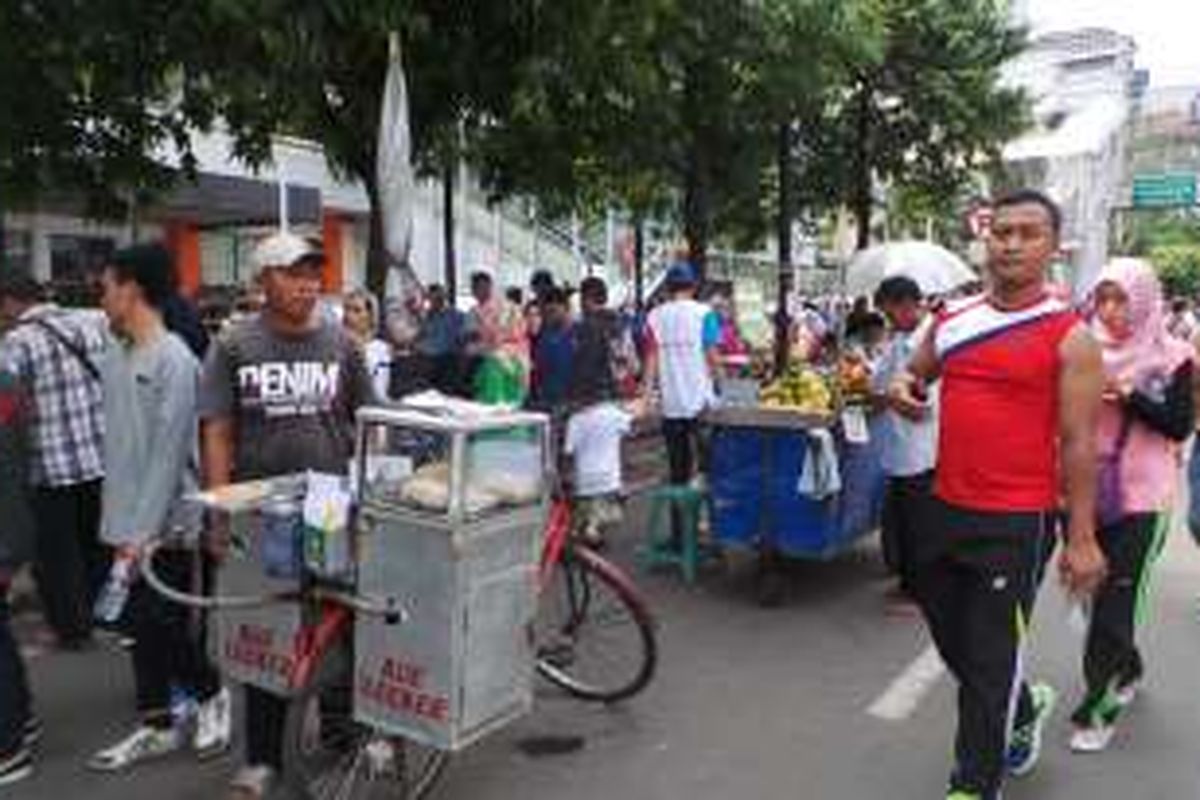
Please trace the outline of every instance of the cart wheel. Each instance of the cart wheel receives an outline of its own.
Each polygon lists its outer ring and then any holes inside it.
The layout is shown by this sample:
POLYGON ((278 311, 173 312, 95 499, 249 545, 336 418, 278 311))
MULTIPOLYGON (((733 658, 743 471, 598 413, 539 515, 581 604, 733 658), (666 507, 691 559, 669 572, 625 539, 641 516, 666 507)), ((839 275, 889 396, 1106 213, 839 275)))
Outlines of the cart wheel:
POLYGON ((353 661, 348 642, 343 641, 323 654, 312 682, 289 701, 283 735, 283 766, 284 780, 296 797, 306 800, 420 800, 426 797, 443 773, 448 760, 448 753, 424 747, 402 738, 386 736, 356 722, 353 717, 353 661))
POLYGON ((622 571, 589 549, 577 545, 566 553, 542 588, 535 631, 538 672, 573 696, 584 700, 611 703, 629 698, 643 690, 653 678, 657 663, 657 645, 654 619, 640 594, 622 571))

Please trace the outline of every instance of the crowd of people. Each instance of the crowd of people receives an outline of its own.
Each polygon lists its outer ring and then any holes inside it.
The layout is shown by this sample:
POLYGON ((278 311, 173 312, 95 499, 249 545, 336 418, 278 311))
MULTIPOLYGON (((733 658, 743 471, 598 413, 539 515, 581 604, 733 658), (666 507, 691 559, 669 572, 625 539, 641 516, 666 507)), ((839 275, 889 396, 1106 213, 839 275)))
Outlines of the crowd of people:
MULTIPOLYGON (((462 312, 443 287, 429 286, 404 309, 413 325, 396 326, 370 292, 349 291, 334 318, 319 311, 322 252, 310 239, 279 232, 255 248, 260 300, 208 338, 195 313, 175 289, 169 251, 148 243, 112 255, 102 273, 102 311, 66 310, 48 301, 41 286, 26 274, 0 274, 0 786, 30 774, 41 729, 10 621, 8 590, 19 569, 30 563, 45 619, 57 648, 85 649, 99 624, 128 638, 135 689, 132 732, 88 760, 95 770, 112 771, 189 747, 201 759, 228 750, 234 737, 233 698, 208 658, 188 614, 137 579, 137 555, 151 539, 166 543, 156 556, 157 573, 179 590, 200 591, 227 543, 218 528, 197 548, 203 522, 184 498, 197 489, 303 471, 345 474, 353 453, 356 410, 423 390, 547 412, 577 501, 579 534, 596 543, 621 516, 621 441, 650 397, 661 418, 671 483, 687 484, 701 466, 699 440, 705 411, 717 404, 722 382, 750 359, 727 296, 700 302, 701 278, 687 262, 669 268, 662 300, 645 317, 612 309, 605 281, 587 277, 576 291, 539 272, 525 291, 500 291, 487 272, 470 276, 471 308, 462 312), (192 700, 185 728, 173 699, 179 691, 192 700)), ((872 367, 872 401, 885 418, 881 457, 888 481, 882 531, 884 559, 898 577, 897 593, 915 602, 961 691, 949 799, 996 800, 1007 777, 1027 774, 1037 762, 1058 693, 1047 683, 1031 682, 1023 668, 1035 598, 1056 547, 1059 577, 1087 615, 1073 751, 1103 751, 1145 674, 1135 628, 1145 613, 1145 584, 1169 523, 1185 442, 1195 431, 1194 349, 1182 306, 1168 308, 1151 265, 1132 259, 1112 260, 1077 305, 1049 288, 1047 272, 1059 249, 1060 212, 1046 196, 1025 190, 996 201, 985 290, 977 296, 934 303, 911 277, 888 277, 869 301, 842 310, 800 305, 791 324, 793 354, 819 364, 844 328, 847 348, 872 367)), ((244 720, 245 764, 231 783, 233 800, 264 798, 281 767, 285 701, 247 687, 244 720)))
MULTIPOLYGON (((345 475, 352 456, 356 410, 406 393, 432 389, 448 395, 543 410, 551 415, 577 503, 579 533, 595 542, 620 518, 622 484, 620 445, 634 418, 625 402, 638 392, 642 369, 631 323, 610 306, 605 281, 590 277, 579 285, 579 311, 571 310, 572 293, 545 273, 535 275, 528 304, 514 291, 499 295, 488 273, 471 276, 472 309, 462 313, 441 286, 430 286, 407 307, 416 325, 392 327, 371 293, 351 290, 333 315, 320 303, 322 253, 317 242, 280 232, 256 246, 255 300, 219 326, 210 342, 198 315, 174 287, 172 257, 160 244, 141 244, 114 253, 101 272, 101 310, 62 309, 29 274, 0 272, 0 620, 0 786, 29 776, 41 731, 22 658, 10 626, 9 594, 14 577, 29 563, 46 623, 42 644, 68 650, 89 648, 98 629, 119 637, 130 650, 135 690, 132 732, 92 755, 87 764, 98 771, 114 771, 190 747, 200 759, 228 750, 233 737, 232 699, 184 608, 163 598, 139 577, 138 555, 151 539, 164 542, 155 556, 156 573, 178 591, 204 591, 226 546, 227 532, 202 519, 187 497, 199 489, 309 470, 345 475)), ((231 798, 249 800, 265 796, 280 767, 284 700, 247 687, 244 719, 245 767, 234 776, 231 798)), ((668 350, 693 332, 700 305, 668 302, 648 326, 668 350)), ((664 373, 668 402, 690 402, 697 366, 673 353, 648 362, 664 373)), ((672 277, 672 292, 693 292, 696 277, 685 269, 672 277)))

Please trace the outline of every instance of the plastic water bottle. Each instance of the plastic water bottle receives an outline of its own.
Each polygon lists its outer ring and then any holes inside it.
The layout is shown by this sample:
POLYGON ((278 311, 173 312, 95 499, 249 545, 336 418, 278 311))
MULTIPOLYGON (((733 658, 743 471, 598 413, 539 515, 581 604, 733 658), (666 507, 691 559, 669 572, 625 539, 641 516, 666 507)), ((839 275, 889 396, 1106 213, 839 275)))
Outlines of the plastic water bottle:
POLYGON ((102 623, 115 624, 120 618, 127 603, 134 572, 134 559, 127 556, 119 556, 113 562, 108 578, 97 599, 94 609, 94 617, 102 623))

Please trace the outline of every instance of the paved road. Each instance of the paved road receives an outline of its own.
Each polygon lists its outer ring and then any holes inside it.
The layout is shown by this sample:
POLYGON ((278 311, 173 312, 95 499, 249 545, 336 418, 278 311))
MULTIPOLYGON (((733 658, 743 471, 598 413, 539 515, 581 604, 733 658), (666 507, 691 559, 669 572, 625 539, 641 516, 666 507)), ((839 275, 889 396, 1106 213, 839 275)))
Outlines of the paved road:
MULTIPOLYGON (((667 575, 644 580, 662 621, 663 669, 651 691, 622 709, 608 710, 584 706, 544 692, 533 715, 460 757, 437 795, 441 800, 549 800, 569 797, 579 800, 709 800, 752 799, 853 800, 941 798, 950 749, 952 694, 948 680, 940 680, 905 722, 884 722, 866 710, 928 645, 917 621, 884 614, 884 582, 874 553, 867 549, 832 564, 798 566, 791 571, 789 603, 781 610, 761 610, 754 605, 750 562, 736 559, 727 573, 710 575, 692 590, 667 575), (579 734, 586 746, 572 755, 530 758, 515 747, 520 738, 546 734, 579 734)), ((1064 712, 1058 715, 1043 769, 1007 792, 1008 800, 1179 800, 1200 795, 1200 716, 1196 712, 1200 688, 1200 554, 1183 535, 1175 536, 1158 576, 1155 619, 1143 637, 1149 654, 1149 688, 1108 755, 1088 758, 1071 757, 1062 746, 1067 732, 1064 712)), ((128 776, 94 776, 81 766, 87 754, 122 732, 132 702, 128 668, 121 654, 101 651, 86 655, 50 655, 35 661, 34 680, 48 732, 37 778, 0 794, 18 800, 178 798, 182 800, 220 798, 231 760, 199 767, 183 757, 143 767, 128 776)), ((1079 637, 1070 631, 1061 597, 1050 588, 1039 607, 1033 668, 1074 698, 1079 637)))

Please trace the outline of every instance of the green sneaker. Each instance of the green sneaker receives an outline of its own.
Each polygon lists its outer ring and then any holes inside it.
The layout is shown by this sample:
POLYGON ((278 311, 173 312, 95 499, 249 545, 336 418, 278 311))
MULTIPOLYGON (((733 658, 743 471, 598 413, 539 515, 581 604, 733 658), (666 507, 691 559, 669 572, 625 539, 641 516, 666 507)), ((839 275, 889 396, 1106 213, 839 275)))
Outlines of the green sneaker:
POLYGON ((947 796, 946 800, 982 800, 982 796, 978 794, 970 793, 959 791, 955 791, 947 796))
POLYGON ((1015 777, 1022 777, 1031 773, 1037 765, 1041 753, 1045 726, 1052 714, 1057 701, 1057 694, 1053 687, 1044 683, 1031 685, 1029 690, 1034 708, 1034 716, 1031 721, 1014 729, 1008 750, 1006 761, 1009 773, 1015 777))

